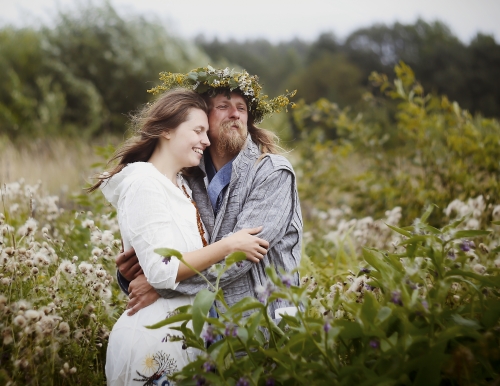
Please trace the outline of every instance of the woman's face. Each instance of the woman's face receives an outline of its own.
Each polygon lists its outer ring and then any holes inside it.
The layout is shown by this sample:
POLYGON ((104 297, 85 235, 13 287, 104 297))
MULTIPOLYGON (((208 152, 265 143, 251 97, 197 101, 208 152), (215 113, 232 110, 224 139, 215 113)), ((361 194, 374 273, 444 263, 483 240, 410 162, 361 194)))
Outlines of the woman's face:
POLYGON ((199 109, 192 108, 189 113, 186 121, 179 125, 176 129, 166 132, 164 137, 168 139, 168 151, 179 170, 186 167, 190 167, 199 165, 201 159, 204 151, 210 144, 207 134, 209 128, 208 123, 208 118, 205 112, 199 109))

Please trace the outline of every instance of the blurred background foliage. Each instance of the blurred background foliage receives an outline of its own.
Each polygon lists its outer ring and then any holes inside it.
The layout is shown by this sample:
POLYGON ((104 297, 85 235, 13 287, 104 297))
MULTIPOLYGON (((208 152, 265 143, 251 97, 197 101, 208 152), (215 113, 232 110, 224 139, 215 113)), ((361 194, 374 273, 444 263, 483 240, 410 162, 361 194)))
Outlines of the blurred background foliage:
MULTIPOLYGON (((0 181, 11 180, 17 172, 24 176, 31 174, 13 166, 15 159, 34 158, 33 164, 50 165, 47 153, 64 162, 67 172, 55 173, 68 182, 68 173, 80 175, 78 188, 85 182, 81 163, 70 159, 88 157, 87 175, 95 156, 91 155, 93 145, 118 144, 126 136, 128 115, 150 99, 146 90, 157 84, 159 71, 185 72, 206 64, 243 68, 259 76, 267 93, 272 97, 289 89, 297 89, 297 107, 292 114, 278 114, 263 124, 278 133, 294 164, 301 183, 300 192, 306 220, 314 207, 329 207, 347 204, 359 215, 382 216, 386 209, 401 206, 407 222, 417 217, 425 205, 432 203, 442 207, 455 198, 465 199, 483 195, 487 201, 494 199, 500 177, 499 153, 500 79, 500 45, 490 36, 479 34, 468 44, 462 42, 442 23, 419 20, 412 24, 375 25, 355 31, 343 41, 326 32, 311 43, 297 39, 276 44, 265 40, 233 41, 209 40, 202 36, 190 41, 178 36, 160 21, 136 15, 123 16, 107 2, 82 4, 73 12, 58 11, 50 25, 19 28, 0 24, 0 150, 0 181), (51 144, 56 140, 69 140, 66 146, 51 144), (66 157, 61 149, 79 156, 66 157), (42 148, 59 150, 40 152, 42 148), (38 153, 45 155, 37 162, 38 153)), ((39 177, 43 172, 23 161, 39 177)), ((438 210, 430 223, 438 226, 438 210)))

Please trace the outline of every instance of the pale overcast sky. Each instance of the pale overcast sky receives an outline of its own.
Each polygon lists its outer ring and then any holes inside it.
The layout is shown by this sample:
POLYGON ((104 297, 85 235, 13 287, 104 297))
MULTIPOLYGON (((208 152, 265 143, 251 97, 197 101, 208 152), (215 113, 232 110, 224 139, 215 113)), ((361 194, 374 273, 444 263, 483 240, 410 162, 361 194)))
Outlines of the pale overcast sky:
MULTIPOLYGON (((233 38, 240 40, 251 38, 265 38, 274 42, 299 38, 310 41, 314 40, 321 32, 332 32, 341 39, 358 28, 370 26, 376 23, 392 24, 396 21, 404 23, 414 23, 419 16, 428 22, 439 20, 448 25, 454 34, 467 43, 479 32, 495 35, 496 42, 500 42, 500 0, 305 0, 301 1, 287 0, 254 0, 246 2, 223 0, 186 0, 182 1, 164 0, 109 0, 122 15, 129 13, 138 13, 160 18, 175 34, 188 38, 203 34, 208 38, 218 37, 223 40, 233 38)), ((50 20, 50 16, 59 7, 66 9, 88 0, 0 0, 0 23, 27 24, 50 20)), ((101 0, 90 0, 91 3, 100 4, 101 0)))

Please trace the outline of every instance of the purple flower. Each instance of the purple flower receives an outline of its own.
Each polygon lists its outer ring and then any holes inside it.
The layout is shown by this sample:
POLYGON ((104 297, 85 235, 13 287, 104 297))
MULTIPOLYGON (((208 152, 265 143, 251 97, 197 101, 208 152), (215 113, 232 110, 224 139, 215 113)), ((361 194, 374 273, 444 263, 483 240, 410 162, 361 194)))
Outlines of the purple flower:
POLYGON ((368 284, 365 284, 365 289, 371 291, 373 291, 375 287, 372 286, 368 284))
POLYGON ((331 329, 331 325, 327 322, 326 322, 323 327, 323 331, 324 329, 325 333, 329 333, 327 332, 331 329))
POLYGON ((230 337, 230 336, 235 337, 237 336, 237 330, 238 326, 235 324, 231 323, 227 323, 226 325, 225 332, 225 336, 230 337))
POLYGON ((206 384, 206 379, 203 377, 198 375, 194 375, 192 379, 196 379, 197 381, 196 385, 198 386, 202 386, 206 384))
POLYGON ((421 303, 425 310, 428 310, 428 302, 424 300, 421 302, 421 303))
POLYGON ((465 240, 460 244, 460 248, 463 252, 467 252, 470 251, 471 247, 471 245, 470 241, 466 240, 465 240))
POLYGON ((206 343, 211 344, 215 342, 215 338, 214 329, 211 325, 207 327, 207 329, 203 332, 202 337, 205 341, 206 343))
POLYGON ((236 386, 249 386, 250 384, 248 380, 244 377, 241 377, 236 384, 236 386))
POLYGON ((162 260, 164 264, 168 265, 170 263, 171 257, 172 256, 166 256, 168 257, 163 257, 163 259, 162 260))
POLYGON ((450 249, 448 252, 447 257, 452 260, 455 260, 456 257, 455 252, 453 249, 450 249))
POLYGON ((402 300, 401 297, 401 292, 399 291, 393 291, 392 293, 391 302, 397 305, 402 306, 403 306, 402 300))
POLYGON ((372 271, 370 269, 366 268, 362 268, 361 271, 362 272, 366 274, 368 274, 372 271))
POLYGON ((292 284, 293 280, 293 277, 289 275, 284 275, 282 278, 282 283, 289 289, 292 284))
POLYGON ((208 361, 202 365, 204 371, 207 372, 211 372, 215 370, 215 366, 212 362, 208 361))
POLYGON ((371 339, 369 343, 370 347, 372 347, 374 349, 378 349, 380 346, 380 342, 376 339, 371 339))
POLYGON ((275 386, 275 380, 272 378, 268 378, 267 380, 266 378, 266 381, 265 385, 268 386, 275 386))
POLYGON ((269 297, 275 290, 275 288, 273 284, 269 281, 267 281, 263 287, 263 285, 259 285, 255 287, 255 291, 257 295, 258 300, 262 303, 265 303, 269 297))

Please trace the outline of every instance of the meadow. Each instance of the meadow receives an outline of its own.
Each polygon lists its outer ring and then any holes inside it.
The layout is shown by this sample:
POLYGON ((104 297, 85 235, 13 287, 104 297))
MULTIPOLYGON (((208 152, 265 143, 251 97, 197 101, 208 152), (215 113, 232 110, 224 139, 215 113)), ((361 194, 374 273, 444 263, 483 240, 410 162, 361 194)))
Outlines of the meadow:
MULTIPOLYGON (((184 322, 177 329, 187 345, 201 349, 200 358, 173 376, 179 384, 276 385, 325 384, 447 385, 490 384, 499 380, 500 358, 500 203, 496 197, 498 165, 492 162, 499 136, 499 122, 475 117, 443 97, 426 96, 407 65, 398 66, 394 83, 375 73, 372 80, 386 91, 382 98, 398 100, 395 128, 399 137, 377 142, 379 126, 326 101, 300 106, 292 112, 302 140, 287 155, 295 164, 306 223, 300 287, 290 286, 286 273, 268 270, 270 281, 260 291, 260 299, 246 299, 230 308, 219 320, 207 318, 203 312, 221 292, 202 291, 195 305, 160 323, 184 322), (277 325, 266 314, 267 303, 276 299, 287 299, 302 309, 294 316, 285 315, 277 325), (219 334, 224 338, 205 349, 202 341, 219 334), (468 166, 466 172, 452 167, 457 163, 468 166), (382 153, 380 148, 393 139, 390 149, 382 153), (250 318, 242 318, 243 311, 255 310, 250 318), (435 170, 430 182, 425 170, 435 170), (453 184, 454 189, 445 189, 440 183, 453 184), (356 167, 342 167, 356 161, 356 167), (212 327, 202 329, 207 320, 212 327), (482 148, 480 159, 475 147, 482 148), (385 196, 377 202, 376 194, 385 196), (186 327, 192 320, 193 330, 186 327)), ((113 148, 64 139, 15 147, 4 139, 2 157, 0 276, 0 327, 2 331, 1 383, 43 385, 103 384, 106 344, 110 329, 127 302, 115 281, 114 259, 121 244, 115 213, 98 193, 88 196, 81 189, 113 148)))
MULTIPOLYGON (((272 96, 291 86, 299 88, 296 108, 273 116, 261 125, 277 133, 296 172, 304 224, 300 287, 291 286, 287 272, 268 270, 269 282, 259 289, 259 299, 245 298, 215 320, 204 315, 215 297, 224 302, 219 287, 200 292, 193 307, 185 307, 169 319, 150 321, 158 327, 178 322, 179 339, 201 351, 198 359, 172 376, 179 385, 500 385, 500 131, 497 78, 499 45, 491 37, 480 35, 468 45, 460 43, 443 24, 420 21, 412 25, 375 26, 355 32, 342 44, 326 33, 312 43, 296 41, 276 45, 263 41, 248 42, 188 41, 173 35, 161 24, 138 16, 122 17, 105 1, 99 6, 83 5, 76 14, 59 13, 51 26, 18 28, 0 27, 0 284, 0 385, 103 385, 106 347, 110 330, 128 302, 116 283, 114 259, 121 246, 116 214, 99 192, 83 193, 94 174, 102 171, 114 148, 131 133, 127 129, 128 115, 148 101, 147 89, 155 84, 158 71, 184 72, 201 65, 245 67, 249 72, 258 74, 272 96), (265 311, 270 301, 283 299, 294 303, 301 310, 274 323, 265 311), (219 335, 223 337, 206 349, 203 343, 219 335), (360 41, 380 50, 365 50, 360 41), (253 309, 250 318, 241 315, 253 309)), ((145 369, 144 385, 156 385, 154 366, 145 369)), ((220 272, 242 257, 237 254, 214 268, 220 272)))

